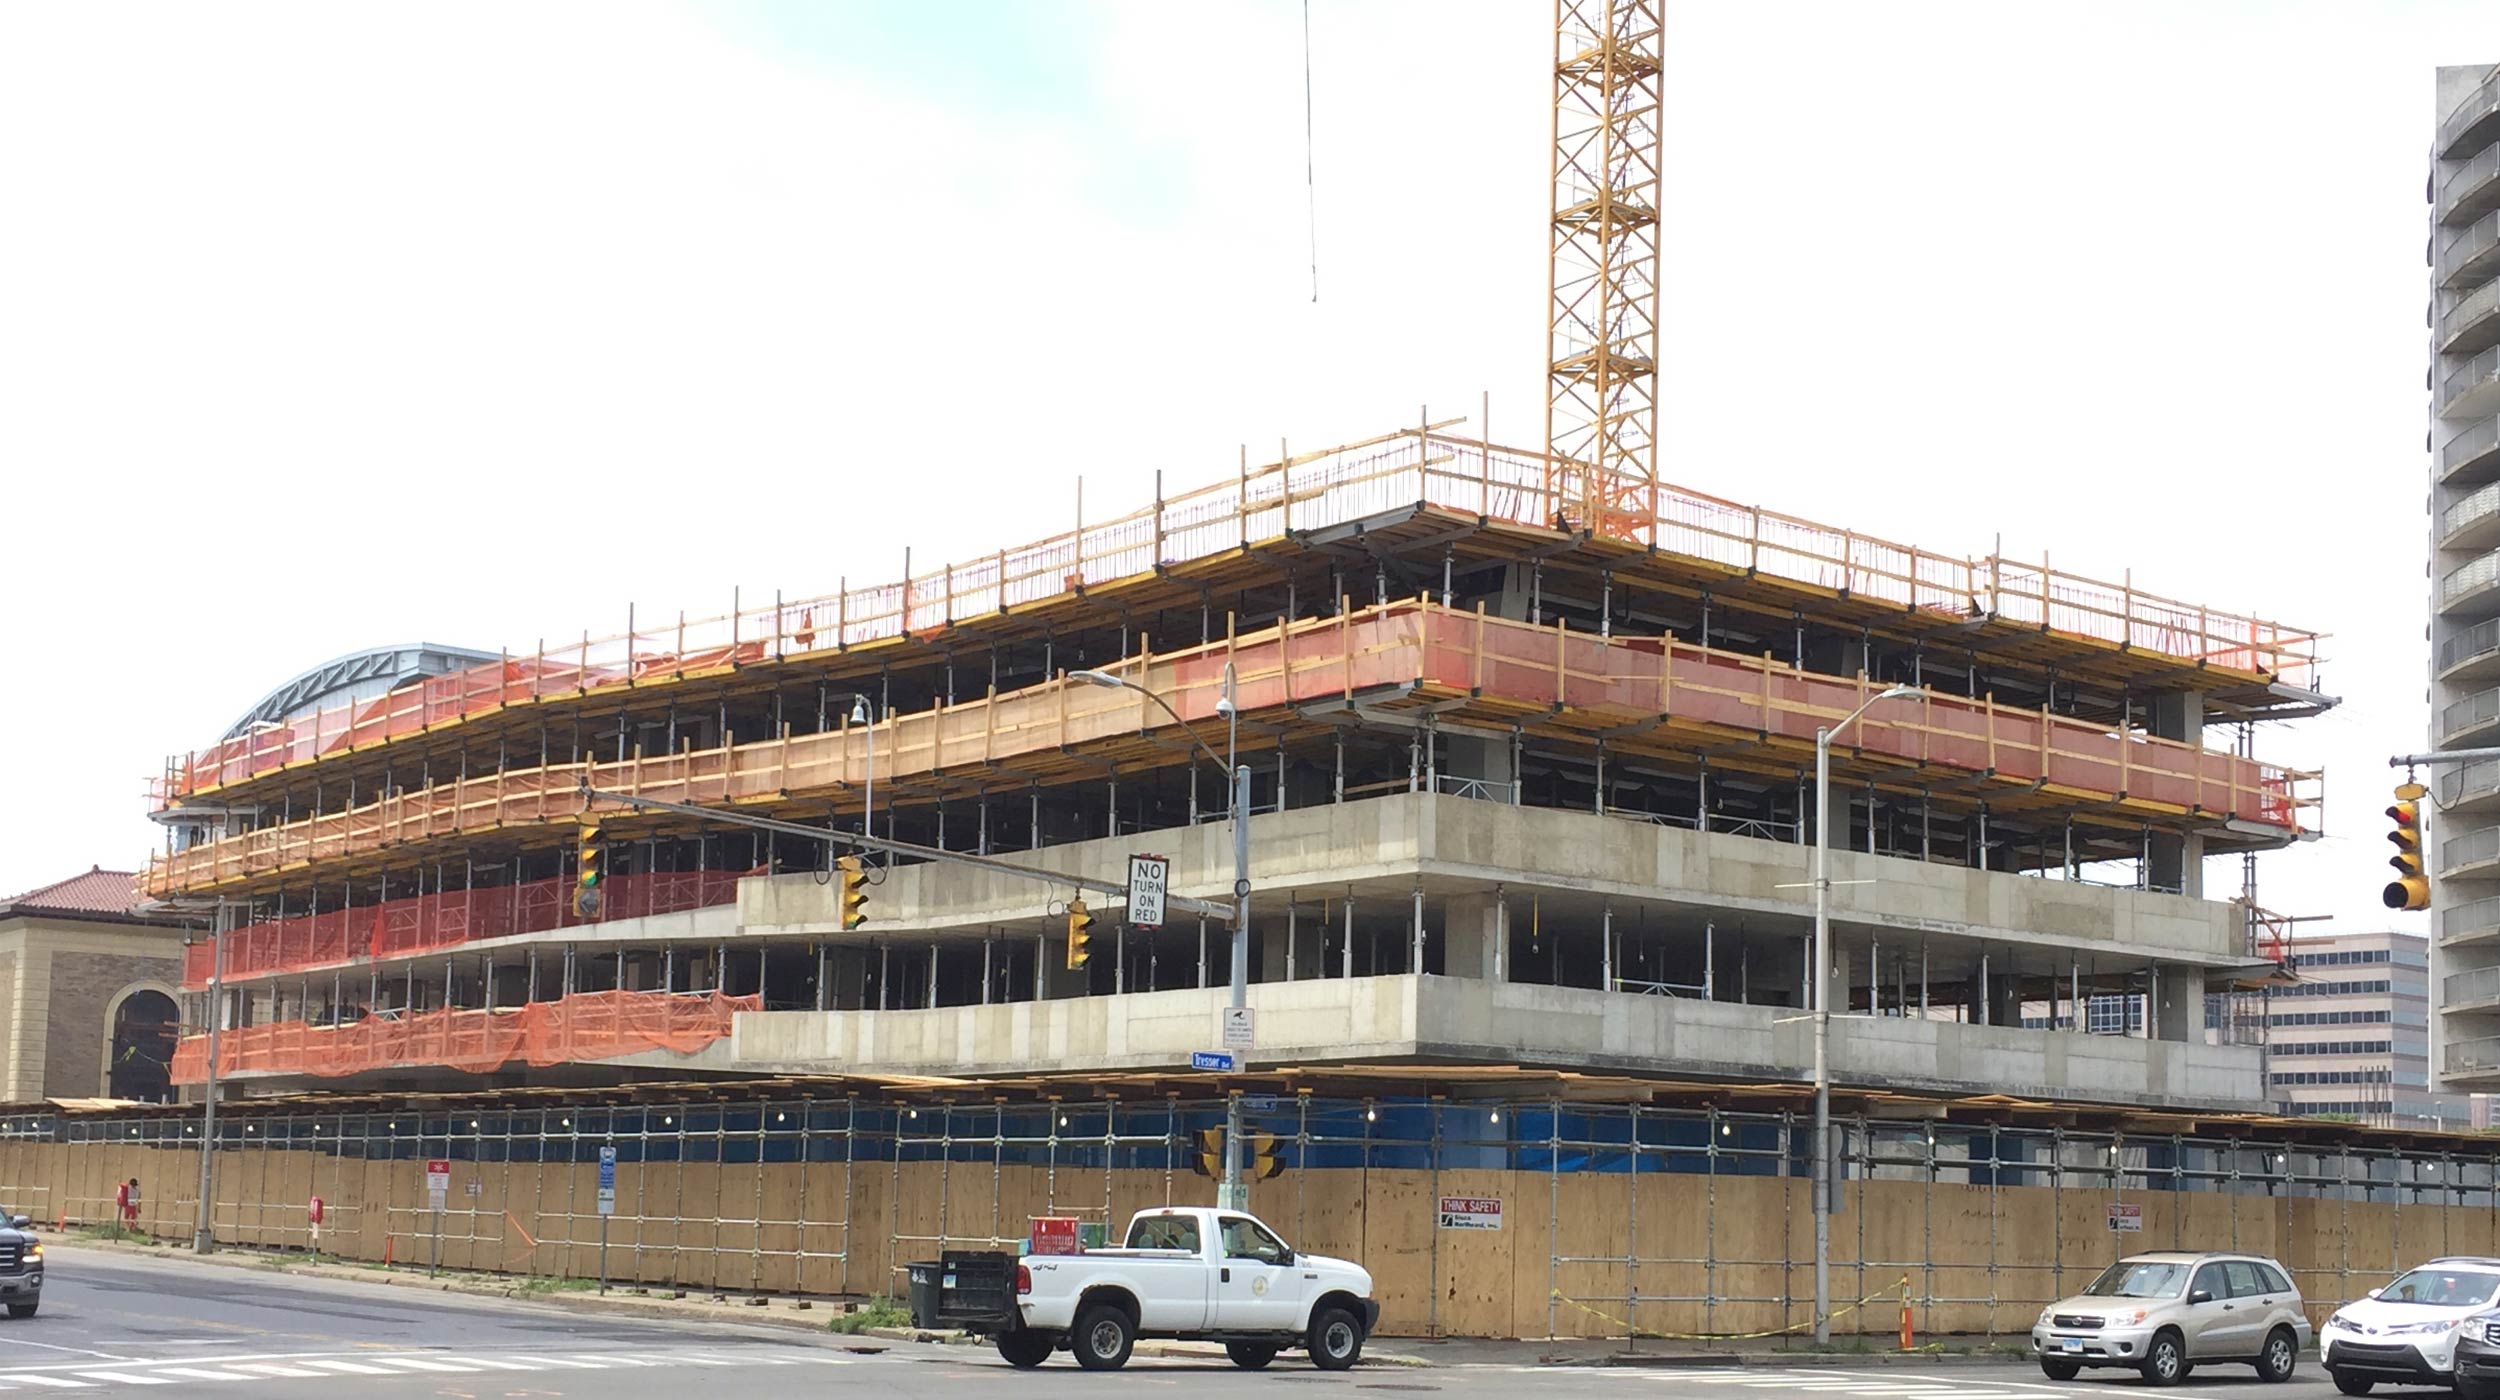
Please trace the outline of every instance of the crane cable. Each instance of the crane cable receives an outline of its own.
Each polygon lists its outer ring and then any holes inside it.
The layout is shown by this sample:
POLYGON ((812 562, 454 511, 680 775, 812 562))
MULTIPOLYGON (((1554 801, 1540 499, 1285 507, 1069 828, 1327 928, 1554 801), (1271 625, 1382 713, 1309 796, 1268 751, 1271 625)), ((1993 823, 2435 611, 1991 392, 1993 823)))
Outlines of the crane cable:
POLYGON ((1316 200, 1314 166, 1312 78, 1309 0, 1303 0, 1303 20, 1306 136, 1306 219, 1310 253, 1311 301, 1315 304, 1319 298, 1316 253, 1316 200))

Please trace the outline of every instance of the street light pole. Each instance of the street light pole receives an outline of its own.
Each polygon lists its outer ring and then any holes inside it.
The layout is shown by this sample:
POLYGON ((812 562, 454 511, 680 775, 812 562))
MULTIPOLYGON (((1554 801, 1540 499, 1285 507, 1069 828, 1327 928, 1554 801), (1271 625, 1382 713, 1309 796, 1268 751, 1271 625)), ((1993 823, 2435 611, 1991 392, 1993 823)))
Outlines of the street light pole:
POLYGON ((1830 884, 1828 871, 1829 754, 1833 738, 1882 700, 1918 695, 1916 687, 1894 686, 1869 699, 1834 726, 1817 730, 1813 873, 1814 901, 1812 994, 1815 1119, 1811 1179, 1814 1244, 1814 1338, 1819 1346, 1830 1342, 1830 1215, 1831 1173, 1830 1082, 1828 1063, 1830 955, 1828 909, 1830 884))
POLYGON ((208 1015, 209 1023, 194 1244, 195 1253, 205 1254, 213 1251, 213 1184, 220 1036, 224 1008, 222 980, 225 960, 225 937, 231 922, 231 906, 222 898, 217 901, 212 926, 212 971, 208 986, 208 1015))
MULTIPOLYGON (((1249 896, 1250 892, 1249 831, 1251 773, 1248 766, 1238 762, 1239 709, 1236 694, 1237 675, 1233 664, 1227 661, 1223 674, 1223 691, 1216 708, 1228 721, 1227 755, 1222 765, 1231 774, 1230 818, 1233 828, 1234 869, 1229 1005, 1235 1010, 1245 1009, 1248 976, 1249 896)), ((1225 1161, 1218 1205, 1225 1210, 1247 1210, 1247 1195, 1241 1172, 1241 1110, 1238 1090, 1226 1095, 1225 1161)), ((1096 685, 1134 690, 1159 705, 1211 761, 1216 757, 1165 698, 1135 681, 1100 670, 1071 671, 1068 678, 1096 685)))
POLYGON ((862 834, 873 837, 874 756, 875 744, 874 722, 867 697, 863 694, 855 694, 852 722, 866 726, 866 752, 864 781, 862 834))

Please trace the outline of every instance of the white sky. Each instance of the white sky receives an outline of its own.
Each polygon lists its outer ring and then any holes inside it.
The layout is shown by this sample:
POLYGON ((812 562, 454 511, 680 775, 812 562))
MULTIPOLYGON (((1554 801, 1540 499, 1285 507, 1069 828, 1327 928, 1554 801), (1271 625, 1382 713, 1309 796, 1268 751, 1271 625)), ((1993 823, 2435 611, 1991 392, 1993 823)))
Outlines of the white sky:
MULTIPOLYGON (((7 525, 0 642, 0 893, 145 854, 142 779, 298 670, 361 646, 422 640, 490 648, 622 628, 629 598, 652 616, 878 579, 1051 533, 1074 520, 1077 474, 1097 514, 1224 474, 1240 444, 1320 446, 1491 400, 1495 436, 1530 443, 1540 408, 1549 5, 1313 1, 1321 301, 1307 300, 1299 7, 1289 3, 1077 5, 76 5, 0 6, 0 496, 7 525)), ((2327 631, 2335 715, 2262 735, 2261 757, 2330 768, 2329 838, 2263 862, 2266 904, 2377 923, 2387 754, 2424 743, 2424 185, 2434 65, 2500 61, 2500 8, 2483 4, 1847 3, 1671 5, 1663 473, 1675 482, 1959 554, 2048 552, 2059 567, 2327 631)))

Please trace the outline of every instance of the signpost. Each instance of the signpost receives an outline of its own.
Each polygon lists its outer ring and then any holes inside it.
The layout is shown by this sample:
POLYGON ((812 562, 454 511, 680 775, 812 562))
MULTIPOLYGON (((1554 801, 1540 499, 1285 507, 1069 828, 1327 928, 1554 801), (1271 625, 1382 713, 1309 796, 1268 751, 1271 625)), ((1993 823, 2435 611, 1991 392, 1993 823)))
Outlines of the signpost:
POLYGON ((1131 927, 1147 931, 1160 929, 1165 924, 1169 868, 1168 858, 1151 855, 1132 855, 1129 859, 1127 921, 1131 927))
POLYGON ((1229 1052, 1202 1052, 1192 1052, 1191 1069, 1199 1071, 1232 1072, 1237 1069, 1237 1058, 1229 1052))
POLYGON ((2113 1203, 2106 1206, 2106 1223, 2108 1230, 2114 1233, 2136 1233, 2142 1230, 2142 1204, 2113 1203))
POLYGON ((600 1221, 599 1269, 601 1293, 606 1293, 608 1284, 607 1257, 610 1222, 615 1207, 617 1150, 614 1146, 604 1146, 599 1149, 597 1211, 600 1221))
POLYGON ((1226 1007, 1223 1012, 1221 1043, 1227 1051, 1246 1052, 1255 1047, 1254 1010, 1246 1006, 1226 1007))
POLYGON ((1503 1203, 1500 1198, 1479 1198, 1444 1196, 1437 1201, 1437 1228, 1448 1230, 1501 1230, 1503 1203))
POLYGON ((448 1159, 429 1159, 427 1163, 427 1188, 433 1223, 429 1270, 429 1277, 438 1276, 443 1217, 450 1180, 451 1164, 448 1159))

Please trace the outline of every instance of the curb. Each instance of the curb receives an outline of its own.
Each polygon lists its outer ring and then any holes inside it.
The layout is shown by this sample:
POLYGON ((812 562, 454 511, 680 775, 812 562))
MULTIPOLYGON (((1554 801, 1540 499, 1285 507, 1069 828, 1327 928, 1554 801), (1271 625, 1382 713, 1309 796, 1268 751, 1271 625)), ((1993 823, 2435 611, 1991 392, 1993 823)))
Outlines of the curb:
MULTIPOLYGON (((1131 1355, 1159 1359, 1196 1360, 1226 1360, 1220 1344, 1146 1340, 1135 1343, 1131 1355)), ((989 1345, 980 1337, 960 1331, 941 1332, 903 1328, 868 1328, 862 1333, 897 1342, 944 1346, 983 1347, 989 1345)), ((1429 1369, 1466 1363, 1440 1363, 1401 1353, 1365 1351, 1361 1365, 1389 1368, 1429 1369)))

